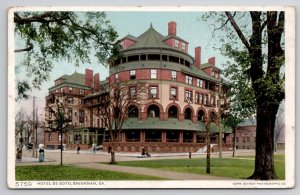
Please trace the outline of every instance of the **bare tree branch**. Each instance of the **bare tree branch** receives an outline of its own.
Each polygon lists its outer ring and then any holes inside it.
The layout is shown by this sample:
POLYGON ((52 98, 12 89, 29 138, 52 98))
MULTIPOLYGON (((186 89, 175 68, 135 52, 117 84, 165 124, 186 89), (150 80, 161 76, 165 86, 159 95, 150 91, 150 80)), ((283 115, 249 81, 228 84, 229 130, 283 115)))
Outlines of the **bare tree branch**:
POLYGON ((30 43, 28 47, 23 49, 17 49, 13 51, 16 53, 27 51, 31 51, 33 48, 33 44, 30 43))
POLYGON ((225 13, 227 16, 231 24, 235 30, 241 40, 245 47, 249 50, 251 50, 249 43, 245 37, 241 30, 235 21, 232 14, 229 12, 225 12, 225 13))

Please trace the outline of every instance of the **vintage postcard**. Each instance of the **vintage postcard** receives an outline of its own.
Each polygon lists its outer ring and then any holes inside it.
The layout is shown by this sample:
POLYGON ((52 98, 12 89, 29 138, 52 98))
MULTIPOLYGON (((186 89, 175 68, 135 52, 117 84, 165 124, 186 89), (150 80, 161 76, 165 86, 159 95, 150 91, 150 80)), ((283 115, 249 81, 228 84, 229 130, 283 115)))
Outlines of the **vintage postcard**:
POLYGON ((291 7, 236 6, 182 7, 140 7, 14 7, 8 10, 8 54, 8 138, 7 175, 8 187, 14 189, 91 188, 248 188, 293 188, 295 184, 295 9, 291 7))

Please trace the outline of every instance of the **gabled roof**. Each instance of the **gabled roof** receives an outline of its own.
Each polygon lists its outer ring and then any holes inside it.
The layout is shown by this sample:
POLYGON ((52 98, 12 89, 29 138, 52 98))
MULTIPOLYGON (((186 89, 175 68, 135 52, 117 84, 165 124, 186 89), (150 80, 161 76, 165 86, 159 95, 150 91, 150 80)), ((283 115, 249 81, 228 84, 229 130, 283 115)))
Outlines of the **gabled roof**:
POLYGON ((220 70, 222 70, 214 65, 207 63, 204 64, 201 64, 200 68, 203 69, 208 68, 212 68, 220 70))
POLYGON ((173 38, 181 41, 185 43, 189 43, 188 42, 181 38, 177 36, 172 35, 168 35, 162 40, 164 41, 169 40, 167 39, 173 38))
POLYGON ((128 35, 122 38, 121 40, 128 39, 130 39, 134 41, 137 41, 137 38, 129 34, 128 35))
POLYGON ((59 78, 60 79, 65 79, 65 82, 74 84, 85 85, 85 75, 80 73, 74 72, 76 73, 74 73, 71 75, 64 75, 59 78))

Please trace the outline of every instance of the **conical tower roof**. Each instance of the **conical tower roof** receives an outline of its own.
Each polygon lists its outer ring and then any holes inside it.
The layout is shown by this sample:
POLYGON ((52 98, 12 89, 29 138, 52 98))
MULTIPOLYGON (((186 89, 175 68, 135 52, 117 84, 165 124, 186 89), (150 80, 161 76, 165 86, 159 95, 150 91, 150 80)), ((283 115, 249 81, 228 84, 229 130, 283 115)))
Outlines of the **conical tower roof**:
POLYGON ((169 46, 165 43, 163 41, 165 37, 155 30, 151 25, 149 29, 138 37, 136 38, 137 42, 128 48, 131 48, 129 49, 142 48, 170 48, 170 46, 169 46))

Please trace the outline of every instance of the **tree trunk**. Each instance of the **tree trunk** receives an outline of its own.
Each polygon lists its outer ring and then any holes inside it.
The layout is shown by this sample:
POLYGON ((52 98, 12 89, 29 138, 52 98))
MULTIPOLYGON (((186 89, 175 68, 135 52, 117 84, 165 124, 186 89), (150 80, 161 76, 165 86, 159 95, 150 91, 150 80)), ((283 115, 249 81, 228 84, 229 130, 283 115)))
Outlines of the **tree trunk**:
POLYGON ((275 104, 266 103, 262 102, 257 107, 257 118, 256 141, 256 150, 255 165, 255 169, 253 175, 249 177, 249 179, 264 180, 277 179, 274 166, 274 130, 276 115, 279 105, 275 104))
POLYGON ((110 164, 116 164, 115 157, 115 153, 112 148, 111 153, 111 160, 110 164))
POLYGON ((234 127, 233 130, 233 152, 232 157, 235 157, 236 143, 236 127, 234 127))
POLYGON ((114 145, 112 142, 110 148, 111 159, 110 164, 116 164, 115 155, 114 149, 114 145))

